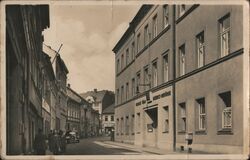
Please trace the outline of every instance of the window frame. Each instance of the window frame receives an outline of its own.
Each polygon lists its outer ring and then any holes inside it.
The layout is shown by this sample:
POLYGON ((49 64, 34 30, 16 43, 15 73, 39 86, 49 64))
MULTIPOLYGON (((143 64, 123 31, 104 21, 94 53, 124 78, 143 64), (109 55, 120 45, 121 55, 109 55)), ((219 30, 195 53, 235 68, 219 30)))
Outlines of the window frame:
POLYGON ((185 44, 182 44, 179 48, 179 75, 182 76, 186 74, 186 57, 185 48, 185 44))
POLYGON ((204 30, 202 31, 198 34, 197 33, 196 40, 196 45, 197 61, 197 67, 199 68, 204 66, 205 64, 205 53, 206 55, 205 50, 205 34, 204 30), (203 43, 201 43, 200 38, 203 37, 203 43), (200 52, 202 49, 202 53, 203 55, 201 56, 201 52, 200 52), (201 62, 201 58, 202 56, 202 65, 201 62))
POLYGON ((153 39, 157 37, 158 33, 158 21, 157 14, 155 14, 152 20, 152 29, 153 31, 152 32, 153 36, 152 37, 153 39))
POLYGON ((221 58, 228 55, 229 53, 230 55, 230 38, 231 22, 230 13, 227 14, 221 18, 219 20, 219 38, 220 56, 221 58), (226 50, 222 47, 224 47, 223 44, 223 35, 227 35, 227 48, 226 50), (229 27, 225 29, 223 29, 223 21, 224 23, 226 19, 227 20, 229 21, 229 27))
POLYGON ((152 87, 156 87, 158 84, 158 64, 157 60, 154 60, 152 63, 152 78, 153 84, 152 82, 152 87))
POLYGON ((162 55, 162 77, 163 83, 170 81, 169 80, 169 56, 168 52, 162 55), (166 60, 167 63, 165 63, 166 60), (168 65, 165 65, 166 64, 168 65))
POLYGON ((169 15, 169 5, 165 4, 164 6, 163 4, 163 29, 167 28, 170 24, 169 21, 170 16, 169 15))

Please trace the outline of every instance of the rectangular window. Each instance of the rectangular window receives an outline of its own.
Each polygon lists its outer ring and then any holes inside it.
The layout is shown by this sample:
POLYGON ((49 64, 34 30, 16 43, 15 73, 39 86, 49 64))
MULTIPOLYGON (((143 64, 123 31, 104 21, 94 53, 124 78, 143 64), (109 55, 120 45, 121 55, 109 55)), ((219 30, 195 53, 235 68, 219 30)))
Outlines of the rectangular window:
POLYGON ((198 68, 199 68, 203 66, 204 66, 205 62, 205 51, 204 36, 204 31, 203 31, 197 35, 196 38, 197 48, 197 52, 198 68))
POLYGON ((166 55, 163 55, 163 61, 162 65, 164 66, 162 66, 163 72, 162 70, 163 76, 163 82, 167 82, 169 79, 169 67, 168 58, 168 54, 164 54, 166 55))
POLYGON ((157 28, 157 15, 155 15, 153 19, 153 26, 152 24, 153 32, 153 38, 155 38, 156 37, 158 33, 157 28))
POLYGON ((108 121, 108 116, 105 116, 105 121, 108 121))
POLYGON ((136 92, 139 93, 139 88, 141 81, 140 83, 141 79, 140 73, 137 73, 137 77, 135 78, 137 78, 136 87, 136 92))
POLYGON ((164 28, 166 28, 169 24, 169 6, 168 5, 164 5, 163 8, 163 13, 164 19, 163 17, 164 21, 164 28))
POLYGON ((119 134, 120 130, 120 128, 119 124, 120 126, 119 122, 119 118, 117 118, 116 123, 116 127, 115 125, 117 134, 119 134))
POLYGON ((132 46, 131 50, 132 56, 132 60, 134 60, 135 54, 135 44, 136 43, 132 42, 132 46))
POLYGON ((179 47, 179 65, 180 63, 179 68, 180 76, 184 75, 185 73, 185 62, 186 64, 185 59, 185 44, 183 44, 183 45, 179 47))
POLYGON ((126 116, 125 125, 125 134, 128 135, 129 133, 129 118, 130 117, 126 116))
POLYGON ((134 134, 134 122, 135 124, 134 119, 134 115, 133 113, 131 120, 131 133, 134 134))
POLYGON ((185 132, 186 130, 186 104, 185 103, 181 103, 179 104, 180 114, 179 112, 180 116, 180 121, 179 126, 180 124, 179 129, 180 131, 185 132))
POLYGON ((126 100, 130 99, 129 98, 129 83, 126 83, 126 100))
POLYGON ((138 34, 137 37, 137 53, 139 53, 140 49, 140 34, 138 34))
POLYGON ((206 113, 205 102, 205 98, 199 98, 201 99, 197 99, 196 101, 198 105, 198 129, 201 130, 205 130, 206 128, 206 113))
POLYGON ((121 119, 121 120, 120 124, 121 122, 120 126, 121 128, 120 127, 121 135, 123 135, 124 131, 124 121, 122 117, 121 119))
POLYGON ((178 6, 178 11, 179 17, 180 17, 184 14, 186 9, 186 5, 184 4, 178 6))
POLYGON ((227 92, 226 92, 219 94, 220 98, 221 98, 223 103, 222 108, 222 129, 231 129, 232 127, 232 114, 231 99, 231 92, 229 91, 227 92))
POLYGON ((140 132, 141 128, 140 130, 141 126, 141 122, 140 113, 137 113, 137 132, 140 132))
POLYGON ((170 107, 166 106, 164 107, 163 107, 165 111, 165 116, 164 123, 163 123, 164 125, 163 128, 164 126, 163 130, 164 132, 168 132, 169 130, 169 108, 170 107))
MULTIPOLYGON (((148 84, 149 84, 149 74, 148 67, 145 67, 144 70, 144 83, 145 85, 148 84)), ((147 90, 147 86, 145 86, 144 87, 144 89, 147 90)))
POLYGON ((119 70, 120 65, 120 61, 121 60, 117 59, 117 73, 119 73, 120 69, 119 70))
POLYGON ((146 46, 148 44, 149 40, 149 32, 148 25, 146 25, 144 29, 144 46, 146 46))
POLYGON ((119 93, 119 89, 117 89, 116 98, 117 96, 116 101, 117 99, 117 104, 119 104, 119 95, 120 97, 119 93))
POLYGON ((126 53, 126 65, 128 65, 130 60, 129 57, 129 48, 127 48, 126 53))
POLYGON ((121 90, 121 104, 124 100, 124 87, 122 85, 121 90))
POLYGON ((111 121, 114 121, 114 117, 115 116, 111 115, 111 121))
POLYGON ((153 82, 153 87, 157 86, 158 84, 158 74, 157 65, 157 61, 153 62, 152 68, 153 82))
POLYGON ((124 55, 122 53, 121 58, 121 71, 123 69, 124 65, 124 55))
POLYGON ((135 89, 135 79, 133 77, 132 82, 132 96, 134 96, 136 92, 135 89))
POLYGON ((220 26, 220 39, 221 53, 221 57, 223 57, 229 54, 230 48, 230 16, 228 15, 219 20, 220 26))

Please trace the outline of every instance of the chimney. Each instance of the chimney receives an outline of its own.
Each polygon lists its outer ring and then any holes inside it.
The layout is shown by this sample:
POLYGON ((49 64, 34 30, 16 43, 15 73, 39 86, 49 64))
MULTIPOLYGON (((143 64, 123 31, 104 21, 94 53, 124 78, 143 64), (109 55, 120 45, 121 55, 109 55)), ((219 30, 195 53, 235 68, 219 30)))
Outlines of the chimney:
POLYGON ((94 92, 97 93, 97 89, 95 87, 94 92))
POLYGON ((68 88, 70 88, 70 84, 68 82, 68 88))

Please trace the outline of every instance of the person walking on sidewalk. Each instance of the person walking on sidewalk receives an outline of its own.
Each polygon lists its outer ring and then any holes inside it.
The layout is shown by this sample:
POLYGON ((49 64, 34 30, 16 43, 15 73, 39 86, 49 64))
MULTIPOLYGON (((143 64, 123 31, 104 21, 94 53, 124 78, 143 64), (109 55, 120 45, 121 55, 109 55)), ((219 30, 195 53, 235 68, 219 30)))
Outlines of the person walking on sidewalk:
POLYGON ((42 129, 39 128, 38 131, 38 133, 35 137, 34 144, 34 148, 37 155, 45 155, 46 151, 46 136, 42 133, 42 129))
POLYGON ((55 130, 54 133, 52 140, 52 151, 54 155, 58 155, 59 154, 61 149, 60 146, 60 138, 57 130, 55 130))
POLYGON ((52 143, 53 135, 53 131, 51 129, 50 132, 48 135, 48 141, 49 151, 52 152, 52 143))
POLYGON ((61 129, 59 133, 60 139, 60 143, 61 147, 60 145, 61 150, 61 154, 65 153, 66 149, 66 139, 65 134, 61 129))

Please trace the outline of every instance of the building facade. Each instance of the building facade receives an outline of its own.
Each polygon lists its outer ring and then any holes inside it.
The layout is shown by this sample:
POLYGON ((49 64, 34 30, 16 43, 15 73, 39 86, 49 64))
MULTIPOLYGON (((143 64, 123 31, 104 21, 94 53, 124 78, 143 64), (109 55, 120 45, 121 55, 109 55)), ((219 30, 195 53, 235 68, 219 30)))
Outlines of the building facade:
POLYGON ((67 102, 67 125, 66 130, 69 131, 75 131, 79 133, 79 134, 81 133, 80 126, 80 120, 81 114, 80 110, 82 106, 82 101, 80 97, 76 92, 71 89, 69 84, 68 83, 67 92, 67 97, 68 95, 67 102))
POLYGON ((6 112, 7 117, 6 122, 6 138, 7 142, 6 151, 7 155, 30 154, 33 150, 33 143, 35 135, 38 131, 38 128, 43 128, 42 107, 42 79, 41 81, 42 72, 40 63, 42 59, 42 46, 43 40, 42 31, 48 27, 49 27, 49 5, 43 5, 29 6, 27 5, 6 5, 6 79, 6 112))
POLYGON ((111 105, 103 110, 102 119, 102 127, 104 130, 104 132, 107 136, 107 134, 109 135, 110 134, 113 129, 114 131, 115 126, 114 115, 114 104, 111 105))
POLYGON ((90 91, 83 93, 80 94, 83 98, 87 100, 91 105, 93 110, 98 112, 99 114, 99 132, 100 134, 104 132, 104 129, 102 128, 103 124, 102 120, 103 118, 102 114, 105 109, 114 103, 115 99, 114 92, 106 90, 103 90, 99 91, 96 89, 92 90, 94 91, 90 91))
POLYGON ((243 6, 222 5, 221 6, 195 5, 143 5, 131 22, 129 27, 113 49, 115 54, 116 80, 116 100, 115 111, 116 131, 115 140, 142 146, 148 146, 173 150, 186 148, 187 143, 185 139, 188 134, 193 136, 193 143, 191 147, 193 150, 217 153, 243 153, 243 115, 243 95, 243 6), (233 67, 238 69, 228 69, 233 67))

